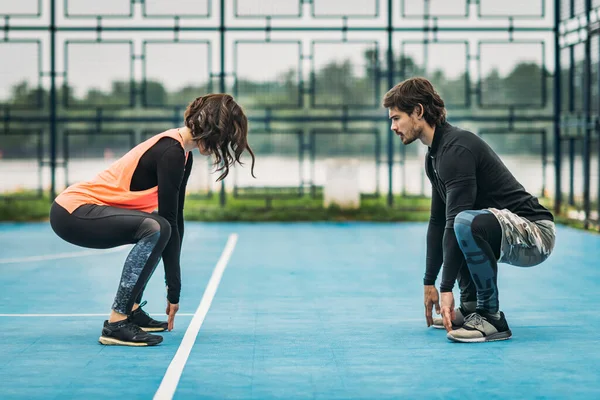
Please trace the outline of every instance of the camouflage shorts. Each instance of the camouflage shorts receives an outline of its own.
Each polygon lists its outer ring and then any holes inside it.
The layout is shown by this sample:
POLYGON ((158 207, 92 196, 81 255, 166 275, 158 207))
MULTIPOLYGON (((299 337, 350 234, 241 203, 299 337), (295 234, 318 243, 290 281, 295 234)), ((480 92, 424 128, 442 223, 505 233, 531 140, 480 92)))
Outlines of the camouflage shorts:
POLYGON ((547 259, 553 250, 555 243, 555 224, 549 220, 530 221, 515 214, 505 209, 501 210, 490 208, 488 210, 494 214, 500 223, 502 230, 502 239, 499 263, 500 262, 523 267, 530 267, 539 264, 547 259))

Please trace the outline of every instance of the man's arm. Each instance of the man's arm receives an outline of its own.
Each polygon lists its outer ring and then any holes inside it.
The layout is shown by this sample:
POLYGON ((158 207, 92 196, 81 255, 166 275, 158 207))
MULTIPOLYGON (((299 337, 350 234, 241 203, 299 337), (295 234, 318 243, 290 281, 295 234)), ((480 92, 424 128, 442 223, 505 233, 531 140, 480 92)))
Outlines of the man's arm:
POLYGON ((477 192, 476 169, 476 159, 470 150, 461 146, 452 146, 444 155, 439 169, 440 179, 444 182, 446 189, 446 221, 443 241, 444 265, 440 287, 441 292, 451 292, 463 260, 464 256, 458 244, 454 230, 454 220, 461 211, 472 210, 476 200, 477 192))
POLYGON ((441 197, 438 191, 434 186, 432 190, 431 212, 427 234, 427 244, 426 269, 424 279, 424 297, 425 315, 428 327, 433 325, 433 317, 432 310, 434 306, 438 315, 440 313, 439 294, 434 285, 442 265, 443 255, 442 241, 445 222, 445 207, 441 197))
POLYGON ((434 285, 442 265, 443 259, 443 250, 442 243, 444 232, 446 210, 442 199, 436 188, 432 186, 432 194, 430 218, 427 233, 427 243, 426 266, 424 281, 424 285, 434 285))

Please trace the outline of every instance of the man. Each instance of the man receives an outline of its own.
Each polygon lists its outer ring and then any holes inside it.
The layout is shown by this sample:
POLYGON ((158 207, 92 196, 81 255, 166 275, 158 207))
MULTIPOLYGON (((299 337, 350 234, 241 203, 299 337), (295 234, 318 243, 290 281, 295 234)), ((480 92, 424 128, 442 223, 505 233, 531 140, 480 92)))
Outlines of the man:
POLYGON ((555 246, 555 227, 552 214, 516 180, 492 149, 477 135, 449 124, 446 120, 445 104, 428 80, 421 78, 410 78, 396 85, 384 97, 383 106, 387 108, 392 122, 391 128, 406 146, 418 139, 428 147, 425 169, 432 186, 431 214, 427 232, 427 248, 424 293, 425 313, 428 327, 436 323, 446 328, 448 339, 459 342, 479 342, 509 339, 512 335, 504 314, 499 308, 497 280, 497 263, 502 262, 517 266, 530 267, 545 261, 555 246), (441 322, 432 319, 432 306, 440 313, 439 294, 434 284, 443 263, 441 285, 441 322), (460 305, 456 310, 452 289, 457 279, 460 287, 460 305))

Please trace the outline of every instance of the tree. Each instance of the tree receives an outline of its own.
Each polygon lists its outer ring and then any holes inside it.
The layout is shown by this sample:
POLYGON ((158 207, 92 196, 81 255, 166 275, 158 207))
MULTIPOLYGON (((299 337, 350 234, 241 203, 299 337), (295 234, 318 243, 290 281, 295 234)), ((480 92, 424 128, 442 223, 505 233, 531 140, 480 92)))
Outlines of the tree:
POLYGON ((481 102, 486 105, 502 104, 506 103, 506 95, 505 95, 503 82, 498 70, 494 67, 487 77, 483 78, 480 83, 481 87, 481 102))
POLYGON ((7 102, 10 104, 34 108, 40 106, 42 102, 43 98, 43 91, 41 88, 33 87, 29 87, 29 83, 26 81, 22 81, 12 87, 11 92, 12 92, 11 99, 7 102))
POLYGON ((168 94, 164 87, 160 82, 152 81, 144 81, 144 100, 145 104, 154 106, 167 105, 168 103, 168 94))
POLYGON ((504 80, 503 85, 506 95, 508 101, 513 104, 527 104, 540 105, 542 102, 542 80, 545 75, 544 71, 536 63, 520 63, 510 72, 504 80))

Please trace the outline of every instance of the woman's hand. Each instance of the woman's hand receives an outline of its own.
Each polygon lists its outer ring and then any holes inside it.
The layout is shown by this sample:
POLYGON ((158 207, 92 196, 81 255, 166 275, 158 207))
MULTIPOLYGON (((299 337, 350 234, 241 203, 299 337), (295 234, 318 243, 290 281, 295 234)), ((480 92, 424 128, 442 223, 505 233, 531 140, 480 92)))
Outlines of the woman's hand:
POLYGON ((166 316, 167 314, 168 316, 168 331, 171 331, 174 327, 174 322, 175 314, 178 312, 179 308, 179 304, 172 304, 167 300, 166 316))

